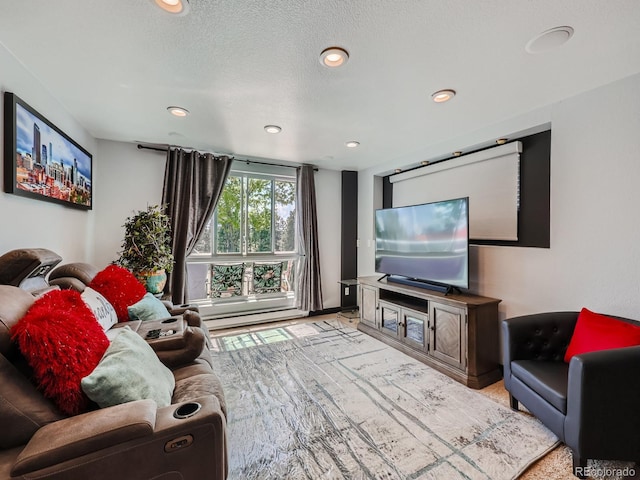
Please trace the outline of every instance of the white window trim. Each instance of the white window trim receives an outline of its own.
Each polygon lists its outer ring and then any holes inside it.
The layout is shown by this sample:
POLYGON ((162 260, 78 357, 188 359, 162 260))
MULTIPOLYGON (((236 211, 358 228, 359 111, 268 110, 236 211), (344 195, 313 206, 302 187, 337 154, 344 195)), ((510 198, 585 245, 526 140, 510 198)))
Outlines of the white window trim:
MULTIPOLYGON (((197 299, 193 301, 199 306, 202 317, 206 319, 222 319, 230 316, 262 314, 266 312, 290 311, 295 308, 295 292, 290 291, 257 295, 239 296, 231 298, 213 298, 197 299)), ((298 261, 298 255, 296 251, 287 252, 215 253, 215 241, 212 242, 212 254, 193 254, 187 257, 187 263, 210 264, 214 263, 257 262, 274 262, 292 260, 298 261)), ((240 161, 235 161, 229 174, 239 176, 247 175, 254 178, 297 182, 295 170, 289 167, 248 163, 240 161)), ((218 322, 218 327, 227 324, 218 322)), ((212 241, 216 233, 212 232, 212 241)))

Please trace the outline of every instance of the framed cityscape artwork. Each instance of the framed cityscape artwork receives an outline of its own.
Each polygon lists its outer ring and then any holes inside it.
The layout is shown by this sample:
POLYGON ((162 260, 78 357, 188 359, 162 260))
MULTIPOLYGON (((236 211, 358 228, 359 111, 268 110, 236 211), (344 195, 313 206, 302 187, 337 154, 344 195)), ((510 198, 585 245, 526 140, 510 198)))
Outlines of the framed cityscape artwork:
POLYGON ((56 203, 76 208, 88 210, 92 208, 92 155, 43 116, 13 93, 4 92, 4 176, 5 192, 56 203))

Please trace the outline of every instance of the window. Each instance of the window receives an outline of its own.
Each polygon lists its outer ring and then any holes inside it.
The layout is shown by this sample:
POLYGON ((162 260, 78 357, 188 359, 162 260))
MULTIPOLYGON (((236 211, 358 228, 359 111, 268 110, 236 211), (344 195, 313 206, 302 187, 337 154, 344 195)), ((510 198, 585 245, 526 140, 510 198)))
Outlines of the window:
POLYGON ((289 168, 240 163, 234 166, 225 184, 215 212, 205 228, 187 262, 189 299, 211 306, 211 315, 217 315, 232 312, 292 308, 294 301, 294 277, 296 257, 296 186, 295 171, 289 168), (237 273, 232 279, 227 273, 231 270, 237 273))
POLYGON ((245 173, 229 175, 214 215, 206 227, 191 256, 244 256, 294 253, 295 249, 295 178, 273 177, 245 173))

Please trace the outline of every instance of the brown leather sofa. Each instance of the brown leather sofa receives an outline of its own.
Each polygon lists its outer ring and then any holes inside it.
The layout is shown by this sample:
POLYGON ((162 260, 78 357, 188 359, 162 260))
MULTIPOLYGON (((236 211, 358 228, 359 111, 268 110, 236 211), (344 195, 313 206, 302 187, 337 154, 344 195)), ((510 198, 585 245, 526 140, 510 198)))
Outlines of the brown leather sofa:
MULTIPOLYGON (((578 319, 579 312, 548 312, 506 319, 502 323, 504 367, 504 384, 510 395, 511 407, 517 410, 520 402, 573 451, 574 475, 586 479, 587 459, 634 461, 640 466, 640 416, 638 412, 640 404, 640 390, 637 386, 640 369, 640 346, 634 346, 597 351, 576 355, 566 364, 564 358, 578 319)), ((640 324, 633 320, 615 317, 619 320, 636 325, 640 324)))
MULTIPOLYGON (((175 379, 175 386, 171 406, 159 408, 153 400, 140 400, 91 411, 73 417, 65 417, 40 392, 32 381, 32 371, 11 338, 10 328, 23 317, 36 298, 28 292, 16 286, 0 285, 0 424, 3 428, 0 434, 0 479, 33 478, 74 480, 79 479, 154 479, 158 480, 199 479, 225 480, 227 475, 226 414, 225 399, 218 379, 213 370, 209 349, 203 347, 205 334, 196 323, 201 324, 197 312, 186 312, 184 317, 172 317, 171 321, 185 322, 180 335, 148 341, 161 361, 170 368, 175 379)), ((126 322, 132 329, 151 328, 149 322, 126 322)))
MULTIPOLYGON (((72 289, 81 292, 88 286, 100 270, 92 264, 82 262, 66 263, 50 271, 47 278, 47 285, 67 289, 72 289)), ((180 315, 188 311, 198 312, 198 306, 191 304, 175 305, 169 300, 162 300, 171 315, 180 315)), ((204 328, 203 324, 200 320, 199 316, 195 315, 189 318, 190 325, 204 328)))
MULTIPOLYGON (((186 337, 189 341, 188 349, 206 349, 206 354, 201 358, 211 364, 208 350, 211 346, 208 330, 201 319, 196 305, 189 304, 175 305, 170 300, 162 300, 171 316, 182 316, 188 325, 186 337), (202 345, 198 344, 202 341, 202 345)), ((52 270, 48 276, 48 284, 53 287, 75 290, 79 292, 83 292, 100 270, 91 264, 82 262, 75 262, 62 265, 52 270)), ((166 351, 174 348, 171 342, 154 342, 155 349, 166 351)), ((140 322, 127 322, 128 326, 133 329, 140 328, 140 322)), ((167 352, 161 355, 168 355, 167 352)))
MULTIPOLYGON (((72 289, 82 293, 100 270, 92 264, 81 262, 69 263, 56 267, 63 260, 57 253, 44 248, 24 248, 8 251, 0 257, 0 285, 13 285, 38 296, 54 289, 72 289)), ((180 365, 197 357, 197 361, 211 364, 211 357, 208 350, 211 346, 208 330, 198 314, 198 307, 192 304, 174 305, 171 301, 162 300, 170 315, 183 317, 179 321, 185 324, 182 335, 150 341, 150 343, 162 361, 168 365, 180 365)), ((175 327, 175 324, 164 323, 160 325, 136 321, 125 324, 130 328, 142 334, 144 327, 148 330, 160 326, 165 331, 175 327)))

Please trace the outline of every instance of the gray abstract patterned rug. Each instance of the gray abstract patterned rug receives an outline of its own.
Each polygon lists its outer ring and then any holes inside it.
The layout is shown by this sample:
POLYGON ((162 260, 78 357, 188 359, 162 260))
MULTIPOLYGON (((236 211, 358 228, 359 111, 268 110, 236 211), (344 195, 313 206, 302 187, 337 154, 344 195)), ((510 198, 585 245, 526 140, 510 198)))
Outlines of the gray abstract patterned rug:
POLYGON ((460 384, 419 362, 354 329, 334 321, 301 324, 214 338, 214 359, 225 390, 228 407, 228 442, 230 479, 355 479, 513 479, 534 461, 557 445, 557 438, 535 419, 515 412, 460 384))

